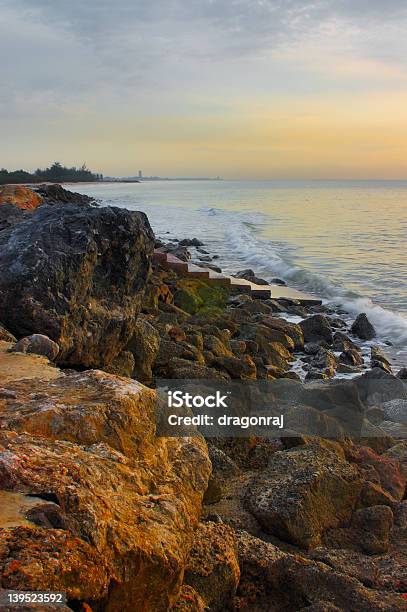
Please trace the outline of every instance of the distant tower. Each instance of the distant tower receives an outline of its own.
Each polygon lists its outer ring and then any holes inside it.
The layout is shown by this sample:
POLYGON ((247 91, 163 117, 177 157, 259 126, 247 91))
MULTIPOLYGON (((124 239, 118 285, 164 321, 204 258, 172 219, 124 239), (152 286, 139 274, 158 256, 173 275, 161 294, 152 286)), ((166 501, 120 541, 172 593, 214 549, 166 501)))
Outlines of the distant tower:
POLYGON ((140 178, 141 179, 143 175, 142 176, 142 172, 140 169, 138 172, 138 178, 140 178))

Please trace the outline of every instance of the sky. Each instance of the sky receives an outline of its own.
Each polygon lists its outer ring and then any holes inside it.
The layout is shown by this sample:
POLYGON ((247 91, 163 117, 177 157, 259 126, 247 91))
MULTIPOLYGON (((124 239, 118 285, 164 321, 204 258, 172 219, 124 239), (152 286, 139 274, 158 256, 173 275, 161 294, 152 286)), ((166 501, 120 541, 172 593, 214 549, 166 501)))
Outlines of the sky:
POLYGON ((1 75, 0 98, 0 167, 35 169, 57 160, 69 166, 85 163, 94 171, 117 176, 135 175, 140 168, 145 175, 180 176, 220 176, 233 179, 302 178, 407 179, 407 0, 97 0, 0 0, 0 39, 1 75))

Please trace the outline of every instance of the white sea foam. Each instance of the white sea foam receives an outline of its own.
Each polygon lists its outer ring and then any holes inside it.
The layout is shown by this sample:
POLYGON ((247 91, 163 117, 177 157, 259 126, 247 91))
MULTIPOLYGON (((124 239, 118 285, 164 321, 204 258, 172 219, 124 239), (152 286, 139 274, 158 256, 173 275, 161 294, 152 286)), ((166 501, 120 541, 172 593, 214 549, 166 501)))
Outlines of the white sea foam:
POLYGON ((264 216, 256 213, 251 214, 239 213, 233 214, 220 210, 215 212, 212 208, 213 213, 225 224, 225 243, 222 250, 222 258, 225 262, 228 271, 235 272, 237 268, 253 268, 258 275, 269 279, 278 275, 289 284, 296 286, 321 297, 328 303, 344 309, 353 317, 364 311, 377 330, 379 338, 390 341, 395 347, 406 348, 407 354, 407 318, 402 314, 375 304, 371 300, 330 281, 327 277, 315 272, 298 267, 290 259, 291 249, 283 244, 274 244, 272 241, 261 239, 261 224, 264 216))

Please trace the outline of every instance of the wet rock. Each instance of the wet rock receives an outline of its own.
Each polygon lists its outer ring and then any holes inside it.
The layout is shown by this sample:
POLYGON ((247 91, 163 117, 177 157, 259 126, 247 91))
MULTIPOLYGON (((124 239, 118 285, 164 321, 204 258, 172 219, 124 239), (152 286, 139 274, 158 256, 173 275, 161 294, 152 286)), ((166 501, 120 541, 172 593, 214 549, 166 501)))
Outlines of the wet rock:
POLYGON ((54 361, 58 355, 60 349, 57 343, 52 341, 47 336, 40 334, 33 334, 33 335, 20 339, 10 350, 13 352, 42 355, 46 357, 51 361, 54 361))
POLYGON ((126 347, 126 351, 131 352, 134 358, 134 369, 133 374, 134 378, 146 383, 151 382, 152 378, 152 367, 158 354, 160 346, 160 336, 157 330, 146 320, 140 317, 136 322, 133 330, 133 334, 126 347))
POLYGON ((199 247, 204 246, 204 243, 197 239, 197 238, 194 238, 190 239, 184 239, 180 241, 179 240, 179 245, 182 246, 190 246, 199 247))
POLYGON ((255 273, 252 269, 246 269, 240 271, 233 275, 235 278, 239 278, 244 279, 259 285, 266 285, 270 284, 264 279, 257 277, 255 273))
POLYGON ((362 485, 357 469, 346 461, 342 460, 334 453, 325 449, 306 446, 294 448, 289 450, 275 453, 270 459, 269 468, 253 481, 248 489, 246 497, 246 507, 260 523, 266 533, 272 534, 283 540, 304 548, 310 548, 319 544, 322 533, 328 528, 339 525, 349 520, 358 499, 362 485))
POLYGON ((165 253, 169 253, 175 256, 182 261, 187 262, 191 260, 191 254, 186 246, 182 246, 178 244, 174 244, 173 242, 169 242, 160 247, 158 251, 165 253))
POLYGON ((307 318, 300 322, 299 324, 302 329, 304 336, 305 343, 314 342, 325 342, 329 345, 332 345, 333 339, 332 329, 329 320, 325 315, 318 314, 307 318))
POLYGON ((208 269, 218 273, 220 274, 222 273, 222 269, 218 266, 211 263, 206 262, 204 267, 208 269))
POLYGON ((304 346, 304 352, 308 355, 316 355, 319 351, 321 347, 322 346, 318 343, 314 342, 309 342, 311 343, 306 343, 304 346))
MULTIPOLYGON (((304 306, 302 306, 298 300, 279 298, 278 301, 279 305, 283 308, 283 312, 293 315, 303 317, 307 317, 309 313, 308 309, 304 306)), ((270 303, 270 301, 267 302, 270 303)))
POLYGON ((308 381, 319 380, 327 380, 329 377, 327 373, 319 371, 314 369, 310 369, 307 373, 304 380, 308 382, 308 381))
POLYGON ((345 334, 340 331, 336 331, 333 337, 333 345, 332 347, 334 351, 342 352, 346 352, 350 350, 355 351, 360 351, 359 347, 345 334))
POLYGON ((388 359, 379 347, 373 346, 371 349, 371 368, 380 368, 389 373, 392 374, 392 370, 391 365, 388 359))
POLYGON ((184 579, 185 583, 193 587, 205 603, 207 607, 215 612, 223 612, 231 601, 236 591, 239 582, 240 572, 237 555, 237 546, 234 531, 225 524, 206 522, 200 524, 195 534, 193 544, 187 559, 184 579))
POLYGON ((346 365, 354 366, 352 367, 363 365, 364 361, 362 355, 357 350, 353 348, 348 349, 343 351, 339 357, 340 362, 346 365))
POLYGON ((361 368, 344 364, 343 363, 339 363, 336 370, 338 374, 354 374, 362 372, 361 368))
POLYGON ((278 278, 272 278, 270 281, 271 286, 272 285, 285 286, 288 284, 282 279, 278 278))
POLYGON ((273 312, 276 313, 284 313, 288 311, 284 305, 285 304, 280 303, 280 301, 275 299, 268 299, 264 301, 264 302, 271 307, 273 312))
POLYGON ((0 206, 11 205, 21 210, 25 210, 30 211, 34 210, 43 203, 43 198, 29 187, 18 185, 7 185, 3 186, 0 186, 0 206))
POLYGON ((61 347, 57 360, 60 364, 99 367, 107 365, 124 349, 133 332, 135 321, 141 306, 144 287, 150 270, 150 259, 154 243, 152 231, 144 214, 110 207, 96 208, 71 204, 62 204, 58 206, 39 206, 27 219, 0 233, 0 318, 9 330, 18 337, 39 333, 49 337, 61 347))
POLYGON ((347 327, 346 322, 342 319, 338 317, 331 317, 330 320, 331 322, 331 326, 336 329, 344 329, 347 327))
POLYGON ((352 325, 351 329, 352 333, 358 337, 363 340, 369 340, 373 339, 376 335, 375 329, 367 317, 366 313, 360 313, 352 325))
POLYGON ((139 384, 101 372, 93 371, 70 375, 62 375, 45 388, 42 379, 23 380, 9 385, 18 397, 0 402, 0 489, 25 492, 43 498, 32 515, 41 525, 3 528, 0 550, 0 570, 2 574, 2 588, 29 590, 66 590, 69 600, 91 603, 92 607, 132 612, 141 609, 157 612, 169 610, 178 596, 190 543, 200 512, 202 497, 208 482, 210 466, 204 441, 200 438, 156 438, 155 393, 139 384), (49 510, 50 498, 57 507, 53 515, 49 510))
POLYGON ((337 360, 334 354, 330 351, 326 349, 321 347, 318 352, 313 358, 310 363, 313 368, 324 370, 326 374, 330 377, 334 376, 337 364, 337 360))

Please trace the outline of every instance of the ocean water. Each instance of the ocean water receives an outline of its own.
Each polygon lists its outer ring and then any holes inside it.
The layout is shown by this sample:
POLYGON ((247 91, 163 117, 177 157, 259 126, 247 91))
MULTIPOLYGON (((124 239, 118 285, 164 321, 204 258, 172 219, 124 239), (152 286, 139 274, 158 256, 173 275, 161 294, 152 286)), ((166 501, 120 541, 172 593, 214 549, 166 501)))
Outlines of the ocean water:
POLYGON ((103 203, 146 212, 157 237, 168 238, 197 237, 205 243, 206 250, 219 256, 219 264, 226 273, 249 267, 266 279, 278 276, 286 280, 288 284, 315 294, 346 311, 350 320, 361 311, 366 312, 378 331, 379 340, 391 342, 390 353, 396 365, 407 364, 407 181, 169 181, 159 181, 130 184, 91 184, 71 185, 71 189, 100 198, 103 203))

